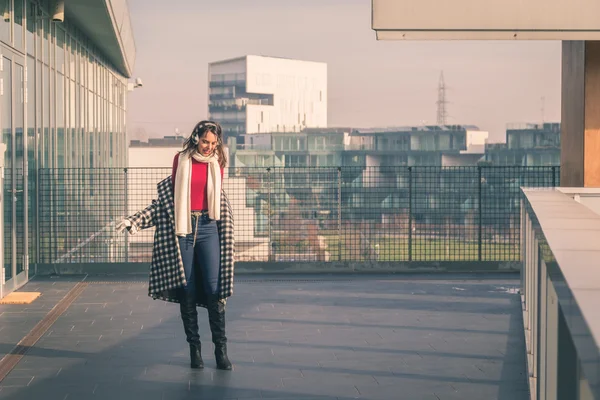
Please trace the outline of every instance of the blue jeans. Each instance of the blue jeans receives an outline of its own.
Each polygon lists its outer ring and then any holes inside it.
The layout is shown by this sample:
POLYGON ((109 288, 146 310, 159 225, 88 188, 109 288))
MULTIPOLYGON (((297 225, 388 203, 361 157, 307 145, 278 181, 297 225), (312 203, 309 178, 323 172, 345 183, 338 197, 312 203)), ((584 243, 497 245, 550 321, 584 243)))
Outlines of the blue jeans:
POLYGON ((208 295, 218 294, 219 269, 220 265, 220 246, 217 226, 216 221, 209 219, 207 215, 197 217, 192 215, 192 232, 184 237, 178 237, 180 249, 184 267, 187 284, 184 288, 187 291, 196 291, 196 278, 198 275, 196 271, 200 270, 202 277, 202 283, 205 293, 208 295), (194 242, 194 233, 195 235, 195 245, 194 242))

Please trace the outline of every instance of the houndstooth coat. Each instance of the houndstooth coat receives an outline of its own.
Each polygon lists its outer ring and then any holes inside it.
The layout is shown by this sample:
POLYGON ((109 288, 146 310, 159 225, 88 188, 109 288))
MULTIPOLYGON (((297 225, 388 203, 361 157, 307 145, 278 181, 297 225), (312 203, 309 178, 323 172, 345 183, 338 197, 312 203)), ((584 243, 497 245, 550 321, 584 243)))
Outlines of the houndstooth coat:
MULTIPOLYGON (((146 208, 127 218, 137 230, 156 227, 154 238, 151 268, 150 268, 148 295, 153 298, 178 303, 179 301, 178 290, 186 284, 185 273, 174 225, 174 198, 171 177, 169 176, 157 184, 158 197, 146 208)), ((221 219, 217 222, 220 244, 219 299, 224 300, 233 294, 234 258, 235 241, 234 236, 234 223, 232 210, 226 193, 222 190, 221 199, 221 219)), ((203 285, 197 285, 197 304, 206 308, 206 293, 204 293, 203 285)), ((201 274, 200 268, 195 272, 201 274)), ((198 276, 200 282, 202 277, 198 276)))

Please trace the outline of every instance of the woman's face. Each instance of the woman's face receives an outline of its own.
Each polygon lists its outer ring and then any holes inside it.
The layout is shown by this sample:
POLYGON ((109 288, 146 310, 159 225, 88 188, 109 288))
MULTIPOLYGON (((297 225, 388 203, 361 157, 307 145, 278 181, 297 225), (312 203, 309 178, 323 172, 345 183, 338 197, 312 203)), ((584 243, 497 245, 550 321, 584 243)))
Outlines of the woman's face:
POLYGON ((218 142, 218 138, 213 132, 207 131, 200 139, 198 146, 198 152, 205 156, 209 156, 213 154, 216 148, 218 142))

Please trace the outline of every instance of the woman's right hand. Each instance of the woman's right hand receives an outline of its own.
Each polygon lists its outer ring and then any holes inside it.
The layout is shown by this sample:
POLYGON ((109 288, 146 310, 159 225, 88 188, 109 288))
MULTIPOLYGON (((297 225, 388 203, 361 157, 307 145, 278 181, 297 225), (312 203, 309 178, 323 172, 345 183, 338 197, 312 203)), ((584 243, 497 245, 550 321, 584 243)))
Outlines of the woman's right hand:
POLYGON ((116 225, 115 228, 118 234, 122 233, 125 229, 127 229, 130 235, 134 235, 137 231, 132 225, 130 221, 128 219, 124 219, 116 225))

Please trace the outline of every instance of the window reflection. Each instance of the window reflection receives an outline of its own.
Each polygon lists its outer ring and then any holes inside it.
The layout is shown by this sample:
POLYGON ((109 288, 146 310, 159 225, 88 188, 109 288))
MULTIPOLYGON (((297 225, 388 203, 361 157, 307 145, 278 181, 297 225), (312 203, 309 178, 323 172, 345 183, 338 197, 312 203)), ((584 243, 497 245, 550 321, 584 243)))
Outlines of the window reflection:
POLYGON ((58 74, 56 78, 56 121, 57 143, 56 147, 57 157, 57 168, 65 168, 64 160, 65 156, 65 146, 64 101, 65 97, 64 88, 64 77, 62 74, 58 74))
POLYGON ((28 1, 27 6, 27 11, 28 15, 27 22, 26 39, 27 49, 27 53, 31 55, 35 55, 36 37, 36 7, 34 3, 28 1))
POLYGON ((2 13, 2 17, 0 20, 0 40, 10 45, 11 39, 11 35, 10 31, 11 25, 11 0, 0 0, 0 12, 2 13))
POLYGON ((24 9, 23 0, 14 0, 14 47, 20 50, 24 50, 24 29, 23 25, 24 15, 24 9))
POLYGON ((49 68, 46 64, 43 67, 43 113, 43 133, 42 137, 43 153, 43 159, 39 161, 41 161, 41 167, 50 167, 49 155, 50 149, 50 142, 49 144, 50 137, 49 133, 50 119, 50 91, 49 93, 50 85, 50 77, 49 68))
POLYGON ((41 34, 42 38, 41 42, 42 46, 41 51, 42 61, 47 64, 49 61, 49 23, 48 19, 45 18, 41 20, 41 34))
POLYGON ((36 192, 37 188, 35 179, 37 166, 35 152, 35 129, 36 107, 35 107, 37 96, 35 84, 36 80, 36 63, 33 57, 28 57, 27 82, 27 139, 26 143, 27 153, 27 189, 28 187, 27 198, 28 240, 28 247, 29 259, 36 260, 35 245, 35 235, 36 201, 36 192))
MULTIPOLYGON (((1 73, 3 81, 8 83, 7 88, 4 92, 3 96, 0 96, 1 106, 0 108, 1 116, 0 120, 2 128, 2 140, 7 146, 5 157, 4 185, 3 189, 4 193, 3 197, 8 199, 12 198, 10 191, 12 187, 12 103, 12 64, 10 58, 3 58, 4 67, 1 73)), ((12 223, 12 201, 3 201, 4 209, 3 208, 4 217, 4 270, 6 279, 12 278, 13 274, 12 267, 12 247, 11 243, 12 223)))
POLYGON ((62 28, 60 28, 55 25, 56 42, 55 51, 56 64, 56 68, 59 72, 64 73, 65 69, 64 62, 65 64, 65 54, 64 50, 65 40, 65 33, 62 28))

